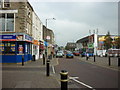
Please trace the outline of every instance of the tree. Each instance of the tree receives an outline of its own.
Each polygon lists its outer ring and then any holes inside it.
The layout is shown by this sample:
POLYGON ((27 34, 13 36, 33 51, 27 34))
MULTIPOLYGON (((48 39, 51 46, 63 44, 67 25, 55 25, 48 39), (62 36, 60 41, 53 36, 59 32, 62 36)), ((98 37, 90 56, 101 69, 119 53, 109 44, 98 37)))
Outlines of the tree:
POLYGON ((105 37, 104 46, 106 50, 107 48, 107 50, 112 47, 112 41, 113 39, 111 37, 110 32, 108 32, 105 37))
POLYGON ((120 35, 119 37, 115 39, 115 44, 116 48, 120 49, 120 35))

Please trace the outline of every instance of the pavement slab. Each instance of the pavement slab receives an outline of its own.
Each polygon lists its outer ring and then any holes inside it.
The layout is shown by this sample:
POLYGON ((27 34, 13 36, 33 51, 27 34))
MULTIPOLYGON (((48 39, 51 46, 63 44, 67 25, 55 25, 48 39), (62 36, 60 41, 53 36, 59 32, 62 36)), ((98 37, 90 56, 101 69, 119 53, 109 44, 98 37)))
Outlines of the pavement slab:
POLYGON ((95 58, 91 57, 87 60, 86 61, 86 57, 75 57, 82 61, 93 64, 99 66, 110 69, 118 71, 120 71, 120 67, 118 67, 118 61, 117 57, 111 57, 111 65, 109 67, 108 62, 108 57, 96 57, 96 59, 94 63, 94 59, 95 58))
MULTIPOLYGON (((48 78, 46 75, 46 65, 44 65, 42 64, 42 60, 40 59, 41 60, 34 61, 27 63, 26 62, 24 66, 23 66, 19 64, 6 64, 2 66, 2 88, 60 88, 60 84, 59 84, 57 79, 54 76, 51 70, 50 75, 48 78)), ((54 60, 51 60, 54 64, 55 66, 56 61, 54 62, 54 60)))

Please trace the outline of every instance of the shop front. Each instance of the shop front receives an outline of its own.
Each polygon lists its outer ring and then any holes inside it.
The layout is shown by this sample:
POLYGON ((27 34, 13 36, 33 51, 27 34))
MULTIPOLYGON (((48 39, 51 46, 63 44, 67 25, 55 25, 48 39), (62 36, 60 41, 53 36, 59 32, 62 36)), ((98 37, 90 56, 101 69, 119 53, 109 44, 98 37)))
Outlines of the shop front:
POLYGON ((32 47, 31 49, 32 45, 32 37, 28 36, 30 35, 24 34, 19 34, 16 33, 12 34, 8 34, 0 35, 0 42, 1 40, 0 45, 0 58, 2 58, 2 61, 1 59, 0 63, 21 63, 22 61, 22 57, 24 57, 24 62, 26 62, 32 60, 32 47))
POLYGON ((38 60, 39 58, 39 41, 37 40, 33 40, 33 55, 35 55, 35 59, 38 60))
POLYGON ((45 49, 43 41, 38 41, 40 42, 39 49, 40 58, 43 58, 44 51, 45 49))

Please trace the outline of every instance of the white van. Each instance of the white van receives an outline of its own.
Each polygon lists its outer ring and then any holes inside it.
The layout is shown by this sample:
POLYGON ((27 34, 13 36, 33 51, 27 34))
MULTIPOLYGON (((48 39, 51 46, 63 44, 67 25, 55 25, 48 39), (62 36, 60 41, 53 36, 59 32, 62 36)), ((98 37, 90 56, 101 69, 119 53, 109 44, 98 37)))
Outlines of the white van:
POLYGON ((108 49, 108 53, 107 51, 108 56, 116 56, 114 57, 120 56, 120 49, 108 49))
POLYGON ((101 57, 106 56, 106 50, 97 50, 97 55, 101 57))

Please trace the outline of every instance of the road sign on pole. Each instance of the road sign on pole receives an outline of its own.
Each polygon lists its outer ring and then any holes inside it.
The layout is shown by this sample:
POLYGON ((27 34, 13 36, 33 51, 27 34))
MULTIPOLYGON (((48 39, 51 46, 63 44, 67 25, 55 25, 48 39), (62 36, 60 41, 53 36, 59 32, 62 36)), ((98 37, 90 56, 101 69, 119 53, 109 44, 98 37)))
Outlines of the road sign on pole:
POLYGON ((46 39, 49 40, 50 40, 50 36, 47 36, 46 39))

